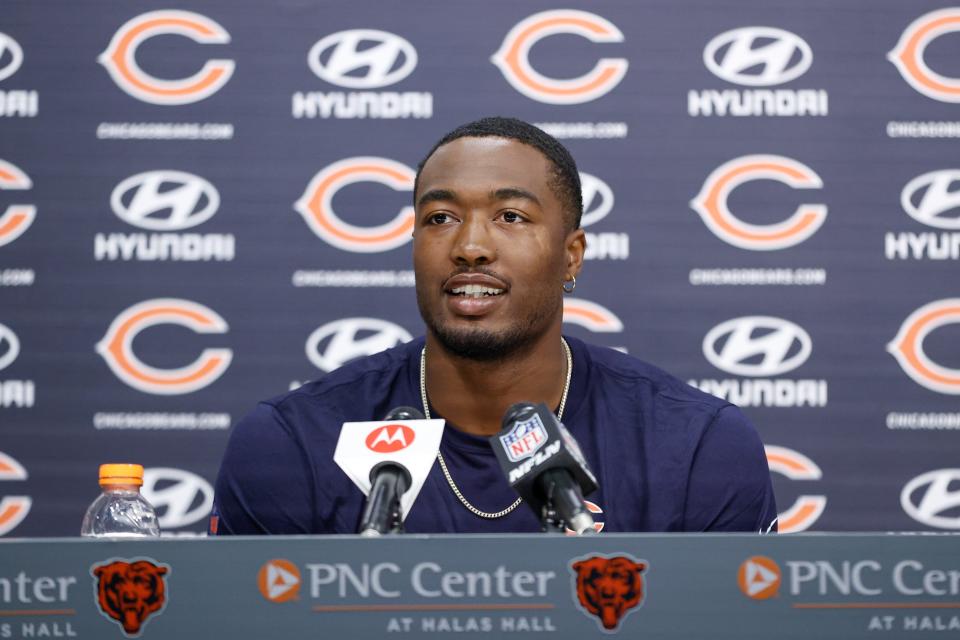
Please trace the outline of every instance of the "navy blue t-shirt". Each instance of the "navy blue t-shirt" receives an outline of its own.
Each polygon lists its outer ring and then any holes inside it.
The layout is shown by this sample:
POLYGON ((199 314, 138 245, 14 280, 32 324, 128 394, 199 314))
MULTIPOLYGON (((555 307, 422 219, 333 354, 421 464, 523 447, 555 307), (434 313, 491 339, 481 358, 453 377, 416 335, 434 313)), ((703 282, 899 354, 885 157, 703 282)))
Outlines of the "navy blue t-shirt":
MULTIPOLYGON (((572 351, 573 371, 563 422, 579 443, 600 485, 587 499, 596 506, 595 520, 608 532, 709 531, 767 531, 777 515, 764 449, 754 428, 736 406, 699 391, 659 369, 620 352, 567 338, 572 351)), ((420 407, 419 370, 422 338, 346 365, 323 378, 277 398, 261 403, 233 428, 216 484, 217 534, 287 534, 356 533, 365 497, 332 459, 343 422, 380 420, 395 406, 420 407)), ((502 518, 491 520, 474 515, 458 502, 436 462, 404 523, 407 533, 457 533, 538 532, 541 524, 526 504, 502 518)), ((451 474, 467 500, 483 511, 497 512, 516 500, 487 439, 463 433, 448 423, 440 446, 451 474)))

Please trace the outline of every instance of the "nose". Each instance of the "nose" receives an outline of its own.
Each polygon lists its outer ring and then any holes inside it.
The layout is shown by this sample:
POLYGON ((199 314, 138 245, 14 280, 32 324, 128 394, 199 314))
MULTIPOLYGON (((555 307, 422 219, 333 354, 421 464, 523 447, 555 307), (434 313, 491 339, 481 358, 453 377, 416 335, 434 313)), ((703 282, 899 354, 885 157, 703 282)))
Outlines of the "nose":
POLYGON ((451 258, 456 264, 469 266, 490 264, 497 259, 496 247, 487 222, 482 216, 468 216, 466 220, 459 226, 454 243, 451 248, 451 258))

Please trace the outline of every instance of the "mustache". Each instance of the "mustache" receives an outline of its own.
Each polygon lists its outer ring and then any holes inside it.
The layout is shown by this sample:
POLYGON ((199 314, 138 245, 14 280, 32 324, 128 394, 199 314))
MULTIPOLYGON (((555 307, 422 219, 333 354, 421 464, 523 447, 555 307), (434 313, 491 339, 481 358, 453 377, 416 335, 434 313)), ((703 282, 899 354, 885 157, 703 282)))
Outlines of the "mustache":
POLYGON ((443 284, 444 288, 449 280, 456 276, 467 274, 481 274, 498 280, 509 287, 511 284, 510 280, 496 271, 486 266, 479 265, 474 267, 462 266, 453 271, 444 281, 443 284))

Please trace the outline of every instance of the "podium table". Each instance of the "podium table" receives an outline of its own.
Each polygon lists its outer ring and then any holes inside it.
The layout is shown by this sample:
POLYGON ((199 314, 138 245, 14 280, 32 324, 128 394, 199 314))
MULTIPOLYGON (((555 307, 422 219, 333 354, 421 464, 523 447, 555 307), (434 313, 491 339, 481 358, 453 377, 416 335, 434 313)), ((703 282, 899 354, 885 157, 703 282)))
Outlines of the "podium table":
POLYGON ((155 540, 12 539, 0 540, 0 638, 119 638, 269 640, 364 638, 507 638, 525 636, 560 638, 838 638, 960 638, 960 536, 949 534, 797 534, 791 535, 601 534, 589 537, 533 535, 410 535, 368 539, 353 536, 198 538, 163 538, 155 540))

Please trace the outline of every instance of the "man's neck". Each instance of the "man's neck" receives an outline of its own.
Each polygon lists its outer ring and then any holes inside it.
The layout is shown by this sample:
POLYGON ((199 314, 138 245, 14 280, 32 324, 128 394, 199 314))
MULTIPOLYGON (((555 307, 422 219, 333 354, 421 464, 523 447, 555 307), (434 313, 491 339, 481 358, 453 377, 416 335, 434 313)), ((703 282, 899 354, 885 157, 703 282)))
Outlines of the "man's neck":
POLYGON ((544 402, 553 409, 558 406, 564 391, 567 374, 565 354, 558 327, 546 334, 529 349, 518 355, 501 360, 487 362, 468 359, 450 353, 428 332, 426 342, 426 387, 430 405, 450 423, 466 433, 482 436, 490 436, 500 431, 502 418, 508 407, 517 402, 544 402))

